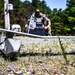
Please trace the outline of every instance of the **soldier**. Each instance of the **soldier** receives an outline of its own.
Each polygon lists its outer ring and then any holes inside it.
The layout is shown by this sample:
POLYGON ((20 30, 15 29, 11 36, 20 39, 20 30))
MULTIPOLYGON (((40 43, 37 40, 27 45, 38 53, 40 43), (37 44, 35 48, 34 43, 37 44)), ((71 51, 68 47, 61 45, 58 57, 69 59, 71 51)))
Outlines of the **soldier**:
POLYGON ((50 19, 47 18, 45 14, 43 16, 43 21, 42 19, 43 26, 45 29, 45 35, 51 35, 51 23, 50 19))
POLYGON ((30 25, 28 25, 32 27, 32 29, 39 28, 41 27, 41 28, 44 28, 45 31, 45 35, 49 36, 48 35, 51 35, 51 27, 50 26, 51 26, 51 21, 46 17, 46 15, 41 13, 38 9, 32 14, 32 16, 31 16, 31 22, 30 22, 30 25), (33 24, 32 24, 33 21, 33 24), (31 25, 32 25, 32 26, 31 25))
POLYGON ((35 29, 36 27, 41 26, 42 28, 42 17, 43 15, 39 10, 38 8, 31 16, 30 20, 29 25, 31 29, 35 29))

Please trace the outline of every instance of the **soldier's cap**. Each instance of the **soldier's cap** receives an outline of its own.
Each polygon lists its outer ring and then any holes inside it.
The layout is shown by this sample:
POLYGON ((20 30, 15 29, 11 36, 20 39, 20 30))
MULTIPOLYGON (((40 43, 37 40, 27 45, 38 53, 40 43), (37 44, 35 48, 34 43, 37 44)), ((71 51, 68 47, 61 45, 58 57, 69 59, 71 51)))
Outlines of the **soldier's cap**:
POLYGON ((38 9, 35 10, 38 12, 40 12, 40 10, 38 9))

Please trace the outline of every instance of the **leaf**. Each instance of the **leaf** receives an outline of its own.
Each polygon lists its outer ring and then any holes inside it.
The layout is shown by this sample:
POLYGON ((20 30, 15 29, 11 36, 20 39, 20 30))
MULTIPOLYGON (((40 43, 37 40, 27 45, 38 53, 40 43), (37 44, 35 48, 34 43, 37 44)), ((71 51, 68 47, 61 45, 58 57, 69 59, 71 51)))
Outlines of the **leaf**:
POLYGON ((73 17, 68 17, 68 21, 71 23, 74 23, 75 22, 75 18, 73 17))

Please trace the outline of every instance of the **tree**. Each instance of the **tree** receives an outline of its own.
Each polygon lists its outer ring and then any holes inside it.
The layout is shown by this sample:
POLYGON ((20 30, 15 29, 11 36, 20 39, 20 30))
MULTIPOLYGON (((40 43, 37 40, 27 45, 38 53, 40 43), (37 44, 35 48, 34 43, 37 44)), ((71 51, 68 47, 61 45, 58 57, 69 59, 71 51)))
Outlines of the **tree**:
POLYGON ((4 1, 2 0, 0 0, 0 28, 4 28, 4 1))
POLYGON ((35 11, 38 7, 38 4, 39 0, 32 0, 32 5, 34 8, 35 11))
POLYGON ((62 18, 63 14, 61 13, 63 13, 62 9, 57 10, 57 8, 54 8, 51 14, 51 18, 52 26, 52 35, 63 35, 62 30, 63 32, 63 23, 62 18))
POLYGON ((66 4, 68 8, 73 7, 75 7, 75 0, 67 0, 67 4, 66 4))
POLYGON ((75 29, 75 0, 67 0, 67 8, 65 10, 66 19, 64 20, 68 21, 66 23, 67 27, 66 28, 68 32, 69 30, 69 34, 70 34, 74 35, 75 29))

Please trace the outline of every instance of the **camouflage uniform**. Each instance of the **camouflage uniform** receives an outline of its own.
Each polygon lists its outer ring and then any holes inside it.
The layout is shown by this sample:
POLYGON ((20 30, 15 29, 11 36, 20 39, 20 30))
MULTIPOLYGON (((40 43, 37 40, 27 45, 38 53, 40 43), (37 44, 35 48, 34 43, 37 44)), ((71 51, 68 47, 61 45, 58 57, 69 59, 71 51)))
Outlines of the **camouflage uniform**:
POLYGON ((44 15, 42 22, 45 29, 46 29, 45 34, 46 35, 51 35, 51 23, 50 19, 49 19, 45 16, 44 15))

